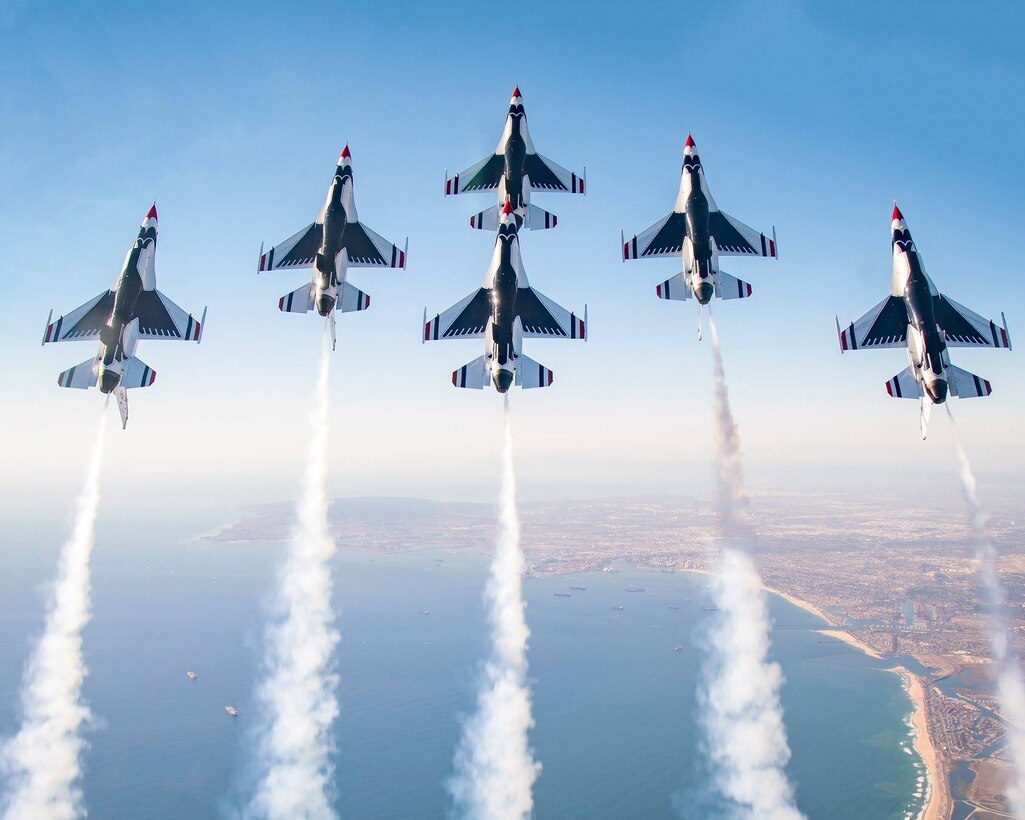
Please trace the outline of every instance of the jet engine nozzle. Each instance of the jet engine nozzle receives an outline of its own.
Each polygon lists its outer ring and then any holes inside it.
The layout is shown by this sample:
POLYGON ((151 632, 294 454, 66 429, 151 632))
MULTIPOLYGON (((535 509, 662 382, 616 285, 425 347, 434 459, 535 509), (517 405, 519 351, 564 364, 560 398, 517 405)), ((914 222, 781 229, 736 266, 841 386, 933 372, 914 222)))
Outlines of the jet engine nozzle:
POLYGON ((934 404, 943 404, 947 398, 949 389, 948 382, 944 379, 937 379, 931 382, 927 382, 925 386, 926 391, 934 404))
POLYGON ((326 293, 320 293, 316 299, 316 308, 320 316, 327 317, 331 314, 335 307, 336 302, 336 298, 326 293))
POLYGON ((121 374, 115 371, 108 369, 104 369, 100 375, 99 380, 99 389, 104 394, 112 393, 118 386, 121 380, 121 374))
POLYGON ((514 379, 514 375, 512 371, 500 368, 495 371, 493 378, 495 386, 498 392, 503 394, 507 392, 512 384, 514 379))
POLYGON ((695 297, 701 306, 709 304, 714 294, 714 289, 712 284, 708 282, 698 282, 694 288, 695 297))

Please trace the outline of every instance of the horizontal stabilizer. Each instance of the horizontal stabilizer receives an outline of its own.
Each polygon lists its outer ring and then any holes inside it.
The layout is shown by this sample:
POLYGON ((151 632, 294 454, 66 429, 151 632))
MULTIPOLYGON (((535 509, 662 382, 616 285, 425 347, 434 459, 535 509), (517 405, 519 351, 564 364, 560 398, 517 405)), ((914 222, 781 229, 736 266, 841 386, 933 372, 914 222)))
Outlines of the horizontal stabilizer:
POLYGON ((715 290, 716 296, 725 300, 751 297, 752 289, 751 285, 720 270, 716 275, 717 279, 715 290))
POLYGON ((886 384, 886 390, 889 395, 894 398, 917 399, 921 398, 925 393, 916 377, 913 369, 909 366, 889 380, 886 384))
POLYGON ((360 311, 368 309, 370 305, 370 296, 355 287, 346 281, 342 283, 339 309, 343 312, 347 312, 360 311))
MULTIPOLYGON (((527 206, 523 224, 530 230, 542 230, 556 227, 558 220, 557 216, 535 205, 531 204, 527 206)), ((497 205, 470 217, 469 223, 471 228, 482 230, 496 231, 500 223, 500 211, 497 205)))
POLYGON ((949 371, 951 393, 959 398, 983 397, 988 396, 993 392, 989 381, 956 366, 950 366, 949 371))
POLYGON ((156 371, 137 358, 133 357, 125 361, 122 373, 121 386, 127 389, 139 388, 151 386, 155 381, 156 375, 156 371))
POLYGON ((482 355, 452 373, 452 382, 454 386, 462 388, 483 389, 487 383, 486 356, 482 355))
POLYGON ((658 298, 669 300, 687 300, 692 298, 693 294, 692 290, 686 282, 684 274, 682 272, 656 286, 656 294, 658 298))
POLYGON ((311 310, 315 307, 313 295, 314 287, 312 283, 307 283, 294 291, 279 298, 279 309, 283 312, 305 313, 311 310))
POLYGON ((61 373, 58 377, 59 386, 68 388, 87 389, 93 387, 97 384, 97 376, 94 369, 98 360, 94 357, 79 364, 61 373))
POLYGON ((554 376, 552 371, 526 356, 521 354, 517 361, 516 378, 516 383, 524 389, 546 387, 552 384, 554 376))

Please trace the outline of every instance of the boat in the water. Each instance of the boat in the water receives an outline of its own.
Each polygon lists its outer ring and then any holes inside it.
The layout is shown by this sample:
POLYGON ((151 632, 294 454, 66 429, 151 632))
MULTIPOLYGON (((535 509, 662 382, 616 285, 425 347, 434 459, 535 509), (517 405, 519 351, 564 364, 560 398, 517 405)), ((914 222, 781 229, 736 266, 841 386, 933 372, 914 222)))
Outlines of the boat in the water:
POLYGON ((569 588, 572 590, 584 591, 588 590, 586 586, 583 586, 571 585, 569 588))
POLYGON ((232 706, 229 705, 224 707, 225 712, 232 717, 237 717, 238 711, 232 706))
POLYGON ((681 608, 677 605, 668 605, 668 609, 673 610, 678 610, 681 608))
POLYGON ((552 595, 554 597, 558 597, 567 598, 572 597, 571 593, 565 592, 553 592, 552 595))
POLYGON ((186 674, 189 679, 194 681, 198 678, 197 674, 191 671, 186 671, 186 674))
POLYGON ((624 607, 620 605, 612 605, 614 606, 610 606, 610 609, 614 611, 623 611, 624 607))

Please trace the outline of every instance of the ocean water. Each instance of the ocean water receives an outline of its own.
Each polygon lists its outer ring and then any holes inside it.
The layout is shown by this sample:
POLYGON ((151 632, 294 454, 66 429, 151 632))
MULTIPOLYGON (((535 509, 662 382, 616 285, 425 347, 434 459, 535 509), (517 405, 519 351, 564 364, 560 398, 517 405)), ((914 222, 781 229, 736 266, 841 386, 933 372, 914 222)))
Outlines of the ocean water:
MULTIPOLYGON (((101 518, 94 569, 94 618, 84 637, 90 674, 84 690, 94 713, 83 788, 91 818, 198 818, 230 816, 245 800, 253 710, 251 694, 260 656, 260 634, 282 544, 221 544, 192 537, 216 521, 175 511, 155 516, 145 536, 110 514, 101 518), (236 720, 222 710, 229 703, 240 710, 236 720)), ((699 669, 698 636, 710 617, 705 577, 642 571, 620 562, 615 572, 536 579, 526 582, 536 726, 530 738, 543 768, 534 793, 538 818, 670 818, 718 816, 706 806, 710 773, 703 762, 695 696, 699 669)), ((343 552, 335 563, 336 602, 342 639, 339 653, 341 717, 336 726, 336 807, 347 818, 443 818, 450 805, 444 785, 460 730, 460 718, 473 709, 477 664, 488 651, 482 594, 488 555, 439 547, 389 556, 343 552)), ((852 648, 808 630, 818 620, 779 598, 771 598, 773 652, 787 678, 782 694, 793 757, 789 767, 800 807, 810 818, 902 818, 915 808, 920 762, 907 752, 909 703, 896 676, 852 648)), ((24 525, 0 560, 0 735, 17 730, 17 687, 32 635, 38 634, 44 605, 39 586, 52 575, 56 544, 24 525)))

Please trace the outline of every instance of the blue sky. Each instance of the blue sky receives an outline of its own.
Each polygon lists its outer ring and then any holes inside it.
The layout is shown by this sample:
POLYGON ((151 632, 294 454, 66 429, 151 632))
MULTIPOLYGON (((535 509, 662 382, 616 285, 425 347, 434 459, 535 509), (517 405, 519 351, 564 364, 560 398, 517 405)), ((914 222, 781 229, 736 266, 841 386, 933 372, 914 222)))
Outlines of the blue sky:
MULTIPOLYGON (((497 395, 452 389, 450 371, 480 354, 476 342, 418 344, 422 309, 441 310, 480 285, 494 239, 465 223, 491 197, 442 198, 443 172, 460 170, 495 148, 511 88, 519 83, 537 149, 572 170, 587 167, 588 196, 536 196, 536 203, 560 215, 559 228, 525 236, 522 255, 533 286, 570 308, 590 307, 590 342, 531 342, 526 353, 556 371, 553 389, 513 395, 521 478, 527 494, 599 494, 657 489, 708 491, 712 474, 710 351, 695 339, 695 307, 655 300, 653 286, 680 269, 672 260, 619 263, 619 231, 638 232, 672 208, 685 135, 693 131, 718 205, 750 224, 779 231, 780 260, 726 259, 724 269, 754 284, 754 299, 716 306, 749 472, 756 487, 845 489, 890 480, 902 487, 937 468, 954 485, 947 421, 936 414, 931 441, 918 441, 916 404, 887 399, 882 383, 907 364, 899 349, 839 357, 832 317, 855 318, 886 295, 890 275, 889 212, 896 197, 940 290, 987 316, 1006 311, 1013 337, 1025 346, 1021 213, 1025 211, 1020 135, 1025 84, 1019 37, 1025 11, 1011 3, 843 4, 802 2, 425 4, 409 3, 82 4, 0 0, 0 242, 6 254, 0 333, 7 387, 0 395, 0 421, 7 433, 0 478, 6 508, 24 507, 45 488, 67 493, 77 484, 101 396, 56 388, 56 373, 92 355, 90 345, 38 346, 48 310, 68 311, 110 284, 151 200, 159 207, 158 287, 187 309, 211 308, 202 346, 144 342, 138 355, 160 372, 155 387, 132 393, 132 421, 109 447, 108 486, 163 503, 258 501, 292 496, 307 446, 306 405, 314 377, 321 321, 277 312, 276 299, 301 284, 302 273, 255 274, 259 243, 281 241, 316 216, 340 147, 352 146, 360 217, 395 242, 409 235, 408 271, 354 270, 351 281, 374 297, 370 312, 342 317, 333 371, 333 492, 486 498, 493 494, 501 409, 497 395)), ((994 396, 953 406, 984 482, 1018 482, 1025 446, 1021 352, 954 350, 953 362, 992 380, 994 396)))

